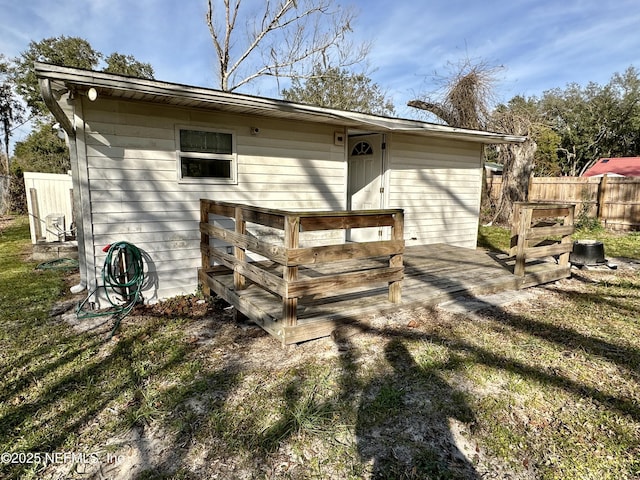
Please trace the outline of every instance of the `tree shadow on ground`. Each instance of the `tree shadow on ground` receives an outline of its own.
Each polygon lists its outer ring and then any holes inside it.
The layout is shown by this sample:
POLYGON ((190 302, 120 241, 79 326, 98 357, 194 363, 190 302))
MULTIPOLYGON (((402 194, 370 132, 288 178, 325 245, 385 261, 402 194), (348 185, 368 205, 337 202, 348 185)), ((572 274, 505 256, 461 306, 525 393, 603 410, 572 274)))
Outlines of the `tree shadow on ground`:
POLYGON ((375 378, 363 388, 355 429, 359 454, 364 462, 372 460, 371 478, 380 479, 407 478, 475 479, 479 477, 474 468, 472 461, 459 446, 460 440, 453 437, 451 421, 456 421, 462 424, 471 424, 474 420, 474 414, 462 395, 439 374, 450 367, 446 364, 433 363, 427 367, 418 364, 399 338, 388 340, 384 351, 386 360, 392 368, 389 374, 375 378))
MULTIPOLYGON (((481 478, 497 466, 477 465, 476 448, 467 438, 474 432, 476 421, 467 390, 451 382, 451 375, 471 364, 515 375, 527 381, 559 389, 572 395, 589 399, 616 414, 624 415, 636 422, 640 421, 640 409, 635 401, 621 393, 600 388, 594 383, 578 380, 567 371, 546 363, 534 364, 522 358, 489 348, 442 325, 429 325, 430 318, 437 322, 437 316, 426 315, 418 328, 402 326, 375 327, 359 319, 353 319, 350 328, 372 337, 384 345, 384 358, 346 339, 346 352, 337 355, 339 385, 335 395, 327 395, 322 384, 310 384, 307 377, 291 371, 280 382, 274 381, 278 373, 274 370, 270 388, 265 388, 266 402, 279 405, 274 411, 266 404, 252 412, 231 411, 239 402, 230 403, 229 394, 256 372, 242 363, 222 363, 217 373, 207 372, 201 380, 211 390, 222 384, 221 394, 205 405, 209 410, 194 414, 184 413, 185 421, 178 437, 188 441, 198 428, 215 417, 216 426, 208 431, 225 447, 207 452, 206 461, 213 462, 221 458, 233 461, 232 455, 253 456, 253 474, 295 479, 274 473, 274 462, 284 457, 296 437, 324 438, 316 432, 330 430, 339 423, 351 425, 356 444, 354 450, 362 467, 360 473, 368 478, 410 479, 427 478, 481 478), (442 345, 449 354, 446 358, 415 356, 421 344, 442 345), (367 356, 380 360, 373 372, 365 373, 360 360, 367 356), (271 411, 271 417, 265 419, 265 412, 271 411)), ((550 321, 535 320, 530 316, 488 304, 480 316, 489 331, 508 329, 556 348, 597 356, 631 373, 637 368, 639 356, 637 349, 602 339, 550 321)), ((194 383, 184 389, 181 402, 186 403, 193 397, 202 398, 204 390, 194 383)), ((608 298, 601 298, 623 309, 622 299, 608 298)), ((310 370, 320 365, 314 358, 306 358, 310 370)), ((167 472, 168 464, 158 464, 155 473, 167 472)), ((294 348, 314 350, 314 341, 294 348)), ((570 291, 561 296, 571 301, 577 300, 570 291)), ((188 456, 185 450, 175 461, 184 462, 188 456)), ((246 355, 253 355, 251 343, 246 345, 246 355)), ((294 370, 304 368, 303 364, 295 364, 294 370)), ((278 357, 274 343, 273 361, 278 357)), ((181 415, 183 405, 174 411, 181 415)), ((220 466, 219 472, 231 472, 220 466)))
MULTIPOLYGON (((358 332, 375 338, 384 348, 384 356, 368 350, 358 342, 347 341, 346 351, 334 357, 338 387, 335 394, 327 394, 324 383, 312 384, 315 377, 298 373, 305 365, 270 370, 269 365, 243 362, 255 353, 254 337, 227 315, 207 323, 215 348, 190 343, 187 332, 184 345, 171 357, 157 357, 154 363, 144 363, 140 352, 155 352, 154 337, 162 335, 164 325, 161 317, 132 333, 125 324, 122 336, 109 355, 49 384, 47 395, 36 401, 10 407, 4 420, 15 435, 25 417, 57 407, 59 399, 69 398, 69 403, 52 415, 49 421, 63 426, 34 444, 37 449, 56 451, 90 424, 124 392, 133 392, 130 403, 121 411, 141 433, 157 424, 165 431, 173 447, 157 454, 146 447, 147 432, 119 444, 137 451, 138 467, 130 472, 133 478, 198 478, 203 470, 231 477, 239 473, 233 466, 238 458, 244 458, 244 467, 257 476, 288 478, 274 473, 274 464, 295 437, 324 438, 318 431, 328 432, 339 423, 350 425, 362 474, 373 478, 403 479, 442 478, 482 478, 488 467, 476 464, 473 445, 464 441, 475 428, 476 418, 466 390, 451 382, 449 374, 464 368, 463 361, 501 371, 591 399, 618 414, 640 421, 640 410, 635 400, 577 379, 544 363, 537 365, 491 349, 457 334, 443 325, 430 325, 438 319, 433 315, 425 315, 418 329, 396 324, 378 328, 356 318, 351 325, 358 332), (218 360, 200 365, 198 373, 180 378, 152 398, 143 396, 153 375, 165 375, 182 362, 191 361, 204 354, 218 360), (266 370, 272 373, 257 388, 265 388, 265 404, 252 411, 233 410, 243 403, 236 397, 244 384, 266 370), (111 391, 89 388, 90 383, 116 371, 120 374, 111 391), (425 358, 418 356, 422 344, 441 345, 450 354, 441 358, 426 351, 425 358), (198 445, 205 449, 199 459, 209 470, 188 469, 198 445), (146 411, 156 403, 163 405, 166 415, 155 417, 146 411), (361 363, 367 356, 380 361, 367 373, 361 363), (80 389, 87 393, 79 397, 69 397, 69 392, 80 389), (225 327, 236 333, 222 337, 225 327)), ((639 350, 556 324, 535 320, 529 316, 489 305, 480 311, 483 321, 494 321, 493 329, 509 329, 564 349, 600 357, 631 373, 639 367, 639 350)), ((82 354, 81 348, 67 350, 49 369, 42 367, 37 372, 44 377, 82 354)), ((10 383, 11 392, 4 397, 14 396, 29 383, 23 374, 10 383)), ((275 364, 288 355, 272 341, 270 359, 275 364)), ((624 308, 623 299, 604 295, 593 300, 624 308)), ((98 336, 88 336, 87 348, 99 349, 98 336)), ((318 359, 301 356, 311 370, 321 363, 318 359)), ((312 342, 294 348, 313 351, 318 346, 312 342)), ((577 293, 564 292, 563 297, 575 302, 577 293)), ((109 475, 115 466, 105 466, 103 473, 109 475)), ((40 347, 38 355, 51 354, 40 347)))

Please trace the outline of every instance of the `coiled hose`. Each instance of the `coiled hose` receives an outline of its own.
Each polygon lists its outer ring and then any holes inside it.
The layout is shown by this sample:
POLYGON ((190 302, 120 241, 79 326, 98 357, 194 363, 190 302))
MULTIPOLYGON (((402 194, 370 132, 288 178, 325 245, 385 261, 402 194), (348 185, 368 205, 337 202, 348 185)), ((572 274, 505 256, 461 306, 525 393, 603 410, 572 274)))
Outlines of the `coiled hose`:
POLYGON ((141 251, 134 245, 128 242, 120 241, 109 246, 102 271, 102 285, 97 287, 77 306, 76 313, 79 319, 113 315, 116 321, 111 333, 111 337, 118 327, 122 319, 128 315, 135 305, 142 300, 141 292, 144 279, 144 266, 141 251), (88 301, 102 288, 111 307, 106 310, 94 311, 84 309, 88 301), (121 299, 116 299, 114 295, 119 295, 121 299))

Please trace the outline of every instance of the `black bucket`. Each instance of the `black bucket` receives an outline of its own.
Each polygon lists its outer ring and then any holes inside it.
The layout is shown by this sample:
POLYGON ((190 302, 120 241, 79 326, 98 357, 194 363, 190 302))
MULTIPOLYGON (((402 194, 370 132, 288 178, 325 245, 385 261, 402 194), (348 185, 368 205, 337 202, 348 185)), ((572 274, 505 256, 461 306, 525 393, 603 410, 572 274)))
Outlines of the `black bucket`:
POLYGON ((604 246, 602 242, 594 240, 579 240, 574 242, 572 251, 570 255, 570 263, 581 266, 589 266, 602 265, 607 263, 607 260, 605 259, 604 246))

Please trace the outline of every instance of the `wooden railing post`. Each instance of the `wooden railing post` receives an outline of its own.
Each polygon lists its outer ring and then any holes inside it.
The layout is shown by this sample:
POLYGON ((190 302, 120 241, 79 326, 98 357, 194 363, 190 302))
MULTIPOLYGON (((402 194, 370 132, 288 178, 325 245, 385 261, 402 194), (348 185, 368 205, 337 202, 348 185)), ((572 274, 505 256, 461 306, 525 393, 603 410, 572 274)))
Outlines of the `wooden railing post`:
MULTIPOLYGON (((201 265, 203 270, 205 271, 211 267, 209 251, 210 237, 207 233, 201 233, 201 265)), ((207 201, 200 199, 200 224, 207 224, 209 220, 209 205, 207 201)), ((211 294, 211 290, 207 283, 203 281, 202 286, 203 295, 210 296, 211 294)))
MULTIPOLYGON (((403 212, 398 212, 394 214, 394 223, 392 227, 391 235, 393 241, 402 241, 404 237, 404 225, 403 212)), ((389 301, 393 303, 401 303, 402 284, 402 280, 389 282, 389 301)), ((392 267, 403 267, 403 253, 390 255, 389 266, 392 267)))
MULTIPOLYGON (((244 220, 243 207, 239 205, 235 207, 235 232, 240 235, 246 235, 246 223, 244 220)), ((246 277, 242 275, 234 268, 233 278, 234 280, 234 289, 237 291, 246 288, 246 277)), ((246 260, 246 250, 238 246, 234 246, 234 255, 238 262, 244 263, 246 260)))
MULTIPOLYGON (((556 279, 564 278, 569 270, 569 257, 572 250, 572 241, 571 236, 574 232, 575 210, 575 204, 517 203, 515 205, 512 227, 511 249, 510 256, 515 257, 514 275, 524 277, 527 260, 536 259, 552 256, 557 259, 559 269, 556 273, 552 270, 544 274, 545 278, 556 279), (560 224, 558 218, 562 219, 560 224), (540 219, 547 219, 545 222, 540 219), (559 242, 556 237, 560 237, 559 242)), ((535 274, 539 279, 541 274, 539 267, 535 274)), ((535 269, 537 265, 529 265, 535 269)))
MULTIPOLYGON (((573 205, 568 208, 568 213, 563 222, 563 226, 571 226, 573 227, 575 219, 575 205, 573 205)), ((568 267, 569 265, 569 260, 572 248, 568 246, 568 251, 564 253, 559 256, 558 261, 559 266, 568 267)), ((560 244, 571 245, 573 242, 572 237, 572 233, 569 233, 562 236, 560 244)))
MULTIPOLYGON (((300 216, 286 215, 284 225, 284 245, 286 249, 295 249, 299 247, 300 216)), ((298 302, 297 298, 290 298, 284 295, 283 300, 283 320, 285 326, 295 326, 297 323, 297 308, 298 302)), ((283 278, 287 286, 286 290, 288 296, 288 283, 298 280, 298 266, 284 266, 283 278)))
POLYGON ((515 202, 513 208, 512 216, 511 221, 511 233, 510 248, 509 255, 513 258, 516 254, 518 238, 518 232, 520 223, 520 219, 521 207, 522 202, 515 202))
POLYGON ((516 225, 517 231, 516 260, 514 271, 515 276, 524 276, 525 272, 526 255, 525 251, 527 247, 527 232, 531 225, 533 209, 524 205, 516 207, 520 209, 517 216, 519 220, 518 224, 516 225))
POLYGON ((33 224, 35 228, 35 237, 36 241, 40 241, 44 236, 42 233, 42 228, 40 216, 37 192, 37 188, 30 188, 29 191, 32 209, 33 219, 33 224))

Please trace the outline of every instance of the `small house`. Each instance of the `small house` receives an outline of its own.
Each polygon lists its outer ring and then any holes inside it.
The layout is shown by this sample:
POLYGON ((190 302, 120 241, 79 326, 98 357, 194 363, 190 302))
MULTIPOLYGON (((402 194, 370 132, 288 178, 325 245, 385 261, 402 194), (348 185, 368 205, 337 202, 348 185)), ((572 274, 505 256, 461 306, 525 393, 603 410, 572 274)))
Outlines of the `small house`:
POLYGON ((606 175, 611 176, 640 177, 640 157, 620 157, 616 158, 601 158, 583 174, 583 176, 590 177, 594 177, 606 175))
MULTIPOLYGON (((476 247, 483 172, 483 145, 525 141, 521 137, 457 128, 430 123, 325 108, 198 87, 38 63, 36 68, 43 99, 68 136, 71 158, 75 214, 82 287, 94 288, 100 281, 106 245, 123 240, 134 244, 145 252, 146 269, 151 279, 143 293, 146 302, 193 292, 197 289, 197 269, 201 263, 199 220, 199 200, 203 198, 291 210, 346 210, 404 208, 404 234, 406 245, 441 243, 470 248, 476 247)), ((354 233, 347 241, 373 241, 387 234, 382 230, 354 233)))

